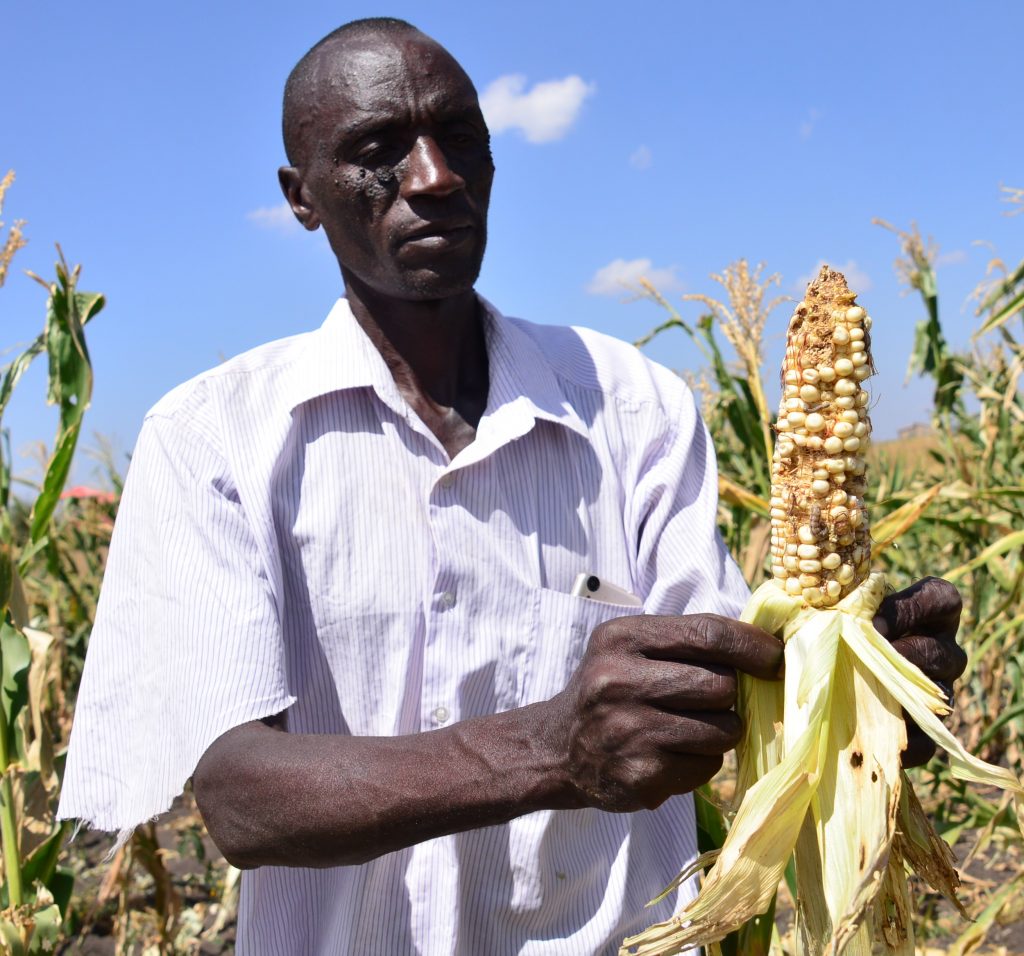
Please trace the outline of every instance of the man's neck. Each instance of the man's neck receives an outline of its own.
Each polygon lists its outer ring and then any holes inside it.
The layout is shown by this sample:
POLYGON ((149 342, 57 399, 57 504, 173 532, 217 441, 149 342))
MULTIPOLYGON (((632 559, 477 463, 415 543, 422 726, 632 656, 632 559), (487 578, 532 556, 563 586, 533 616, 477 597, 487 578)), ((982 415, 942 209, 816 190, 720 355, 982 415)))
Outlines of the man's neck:
POLYGON ((473 440, 476 427, 486 406, 489 385, 488 362, 480 305, 473 290, 441 300, 423 301, 401 301, 383 297, 356 281, 346 281, 347 296, 354 316, 384 359, 401 394, 442 443, 451 457, 473 440))

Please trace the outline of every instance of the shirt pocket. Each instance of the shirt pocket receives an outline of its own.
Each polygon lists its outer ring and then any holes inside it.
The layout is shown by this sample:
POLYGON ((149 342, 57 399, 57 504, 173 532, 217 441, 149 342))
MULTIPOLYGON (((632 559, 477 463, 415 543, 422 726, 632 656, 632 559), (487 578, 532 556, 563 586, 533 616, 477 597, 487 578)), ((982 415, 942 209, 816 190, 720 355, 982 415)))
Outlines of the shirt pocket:
POLYGON ((582 658, 592 633, 599 625, 616 618, 643 614, 643 607, 617 605, 547 589, 534 591, 526 666, 519 704, 526 704, 550 698, 563 689, 582 658))
MULTIPOLYGON (((590 809, 575 811, 540 811, 517 818, 508 823, 512 886, 510 905, 514 920, 524 919, 535 933, 543 928, 555 934, 556 929, 542 922, 553 914, 596 911, 606 891, 610 870, 630 829, 627 815, 604 813, 590 809), (582 860, 577 850, 581 843, 589 847, 582 860)), ((642 615, 643 607, 617 605, 542 588, 532 593, 532 610, 519 705, 550 699, 564 688, 581 661, 593 631, 602 624, 616 618, 642 615)))

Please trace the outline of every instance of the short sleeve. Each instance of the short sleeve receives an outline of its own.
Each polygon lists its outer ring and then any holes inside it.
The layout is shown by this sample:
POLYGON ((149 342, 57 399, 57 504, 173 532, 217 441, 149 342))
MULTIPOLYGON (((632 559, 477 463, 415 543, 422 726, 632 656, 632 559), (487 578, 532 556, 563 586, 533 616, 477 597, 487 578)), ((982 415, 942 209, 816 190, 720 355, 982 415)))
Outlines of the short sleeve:
POLYGON ((135 827, 167 809, 192 774, 200 757, 217 737, 234 726, 284 710, 296 700, 289 695, 279 615, 266 569, 225 462, 208 440, 175 419, 151 415, 144 424, 130 466, 118 514, 76 707, 58 815, 61 819, 80 819, 99 829, 122 831, 122 840, 135 827))
POLYGON ((717 528, 718 476, 714 448, 691 392, 685 388, 678 414, 655 453, 651 456, 636 488, 637 552, 637 574, 648 614, 714 613, 737 619, 750 593, 717 528))

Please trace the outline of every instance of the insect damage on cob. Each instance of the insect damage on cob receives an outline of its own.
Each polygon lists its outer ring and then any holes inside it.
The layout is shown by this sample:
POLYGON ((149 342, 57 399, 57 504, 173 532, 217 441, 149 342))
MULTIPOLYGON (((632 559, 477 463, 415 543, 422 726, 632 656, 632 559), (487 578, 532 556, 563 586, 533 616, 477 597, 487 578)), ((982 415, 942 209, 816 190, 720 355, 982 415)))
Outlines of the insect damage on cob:
POLYGON ((831 606, 856 588, 857 582, 866 578, 870 568, 870 541, 863 497, 866 487, 865 451, 869 437, 868 394, 860 385, 871 374, 869 320, 863 309, 855 304, 842 275, 825 267, 811 284, 791 320, 783 369, 783 398, 776 426, 779 436, 772 465, 771 546, 773 576, 794 596, 800 596, 810 606, 831 606))
POLYGON ((940 720, 950 709, 938 687, 876 632, 872 620, 885 592, 884 575, 870 572, 870 535, 865 504, 869 398, 863 384, 872 372, 868 315, 857 305, 842 275, 824 266, 790 320, 772 473, 771 530, 772 577, 751 595, 741 618, 779 636, 785 643, 785 682, 766 682, 739 673, 738 710, 746 726, 738 757, 735 815, 721 850, 698 859, 674 885, 714 861, 697 897, 672 918, 624 941, 620 954, 672 956, 692 946, 709 944, 709 956, 719 953, 714 943, 769 909, 790 857, 795 858, 797 882, 797 943, 799 956, 868 956, 879 953, 913 956, 915 951, 906 868, 910 868, 954 902, 958 880, 951 851, 931 827, 899 763, 907 739, 903 710, 947 753, 953 776, 1011 791, 1019 808, 1024 788, 1011 771, 987 764, 967 752, 940 720))

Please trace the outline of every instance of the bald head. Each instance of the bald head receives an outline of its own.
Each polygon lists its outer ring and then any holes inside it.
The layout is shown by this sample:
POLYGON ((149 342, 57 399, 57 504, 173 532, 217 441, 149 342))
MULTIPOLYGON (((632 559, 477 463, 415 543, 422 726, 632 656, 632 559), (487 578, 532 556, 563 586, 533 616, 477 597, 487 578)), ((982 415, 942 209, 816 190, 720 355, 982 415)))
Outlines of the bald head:
POLYGON ((308 158, 308 150, 315 145, 309 134, 316 126, 318 102, 328 86, 337 81, 338 65, 348 59, 358 60, 357 51, 414 36, 435 46, 459 66, 438 43, 407 21, 395 18, 380 17, 355 20, 343 25, 318 41, 298 62, 289 75, 285 86, 282 119, 282 129, 285 149, 290 165, 303 165, 308 158))

